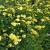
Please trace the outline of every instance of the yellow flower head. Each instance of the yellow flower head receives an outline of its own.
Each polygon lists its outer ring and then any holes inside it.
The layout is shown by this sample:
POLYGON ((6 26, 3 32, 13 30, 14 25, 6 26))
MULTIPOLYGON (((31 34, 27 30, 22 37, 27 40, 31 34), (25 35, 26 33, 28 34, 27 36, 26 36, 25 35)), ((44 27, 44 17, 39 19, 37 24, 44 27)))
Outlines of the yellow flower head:
POLYGON ((33 22, 37 22, 37 18, 36 20, 34 17, 33 22))
POLYGON ((12 12, 15 12, 15 9, 12 7, 10 7, 10 10, 12 10, 12 12))
POLYGON ((11 39, 12 40, 16 39, 16 35, 12 33, 9 35, 10 40, 11 39))
POLYGON ((12 47, 14 46, 10 43, 9 45, 8 43, 8 47, 12 47))
POLYGON ((16 22, 12 22, 11 24, 12 26, 16 26, 18 24, 16 22))
POLYGON ((10 0, 13 1, 15 0, 10 0))
POLYGON ((40 27, 42 26, 38 25, 34 27, 39 30, 42 28, 40 27))
POLYGON ((25 1, 29 1, 31 0, 27 0, 25 1))
POLYGON ((33 29, 31 29, 32 34, 37 35, 38 34, 37 31, 36 31, 33 29))
POLYGON ((20 18, 20 15, 15 16, 18 18, 20 18))
POLYGON ((23 10, 23 7, 22 6, 17 9, 22 10, 23 10))
POLYGON ((20 32, 24 32, 25 31, 21 29, 20 32))
POLYGON ((8 14, 5 12, 3 12, 4 17, 6 15, 8 14))
POLYGON ((50 20, 49 17, 45 17, 46 20, 50 20))
POLYGON ((16 20, 15 18, 15 21, 19 21, 21 20, 17 18, 16 20))
POLYGON ((16 36, 15 34, 11 33, 9 36, 9 37, 13 42, 16 46, 21 40, 21 39, 18 38, 21 36, 16 36))
POLYGON ((30 19, 28 20, 32 20, 32 17, 30 16, 26 18, 30 19))
POLYGON ((32 21, 26 21, 25 23, 28 25, 30 25, 32 21))
POLYGON ((4 11, 8 11, 6 8, 4 11))
POLYGON ((4 8, 4 6, 2 5, 0 5, 0 8, 4 8))
POLYGON ((40 27, 45 28, 44 24, 43 26, 40 27))
POLYGON ((39 30, 46 27, 44 25, 42 26, 38 25, 34 27, 39 30))
POLYGON ((46 21, 44 20, 46 19, 41 19, 42 22, 46 21))
POLYGON ((0 36, 0 42, 2 40, 2 36, 0 36))
POLYGON ((26 18, 26 15, 25 14, 21 14, 21 17, 26 18))
POLYGON ((26 34, 23 34, 22 37, 25 38, 26 38, 26 34))
POLYGON ((20 21, 25 22, 25 20, 22 20, 20 21))
POLYGON ((12 16, 12 14, 8 14, 8 16, 12 16))

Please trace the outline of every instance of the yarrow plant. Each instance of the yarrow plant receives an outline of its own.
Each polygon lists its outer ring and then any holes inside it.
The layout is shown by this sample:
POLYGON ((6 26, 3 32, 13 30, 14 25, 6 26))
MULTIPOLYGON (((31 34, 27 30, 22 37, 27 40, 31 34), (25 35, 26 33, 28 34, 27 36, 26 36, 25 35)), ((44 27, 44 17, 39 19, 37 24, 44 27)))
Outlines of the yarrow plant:
POLYGON ((0 49, 2 50, 50 50, 50 46, 49 48, 50 45, 47 45, 50 44, 49 41, 49 40, 48 33, 50 36, 49 32, 50 34, 50 11, 49 13, 50 9, 50 5, 49 0, 44 1, 46 0, 20 0, 22 1, 18 0, 0 0, 0 49), (46 45, 45 45, 45 41, 47 41, 49 42, 46 42, 46 45), (47 40, 46 39, 47 36, 47 40), (44 48, 46 47, 46 49, 44 48))

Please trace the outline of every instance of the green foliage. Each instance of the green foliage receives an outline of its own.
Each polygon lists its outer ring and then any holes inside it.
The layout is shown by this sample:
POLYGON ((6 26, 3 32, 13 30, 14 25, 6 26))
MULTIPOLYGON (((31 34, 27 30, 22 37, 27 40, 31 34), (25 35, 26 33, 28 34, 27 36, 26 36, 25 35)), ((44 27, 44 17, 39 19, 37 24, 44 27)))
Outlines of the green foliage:
POLYGON ((50 37, 49 39, 50 35, 50 0, 20 0, 22 1, 18 0, 0 0, 0 50, 50 50, 50 39, 49 41, 50 37))

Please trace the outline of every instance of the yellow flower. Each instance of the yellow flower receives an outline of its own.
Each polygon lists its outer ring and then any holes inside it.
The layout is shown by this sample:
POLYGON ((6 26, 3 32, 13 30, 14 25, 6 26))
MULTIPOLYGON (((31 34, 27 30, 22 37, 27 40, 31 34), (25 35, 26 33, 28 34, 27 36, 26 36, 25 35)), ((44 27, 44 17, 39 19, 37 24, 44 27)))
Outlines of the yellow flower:
POLYGON ((17 23, 17 25, 20 25, 20 23, 17 23))
POLYGON ((23 34, 22 37, 25 38, 26 38, 26 34, 23 34))
POLYGON ((11 12, 15 13, 15 9, 13 7, 9 7, 8 10, 12 11, 11 12))
POLYGON ((50 12, 46 12, 49 14, 50 14, 50 12))
POLYGON ((16 36, 15 34, 11 33, 9 36, 10 39, 14 41, 12 42, 16 45, 22 40, 18 38, 21 36, 16 36))
POLYGON ((21 17, 26 18, 26 15, 25 14, 21 14, 21 17))
POLYGON ((49 17, 45 17, 46 20, 50 20, 49 17))
POLYGON ((42 26, 38 25, 34 27, 39 30, 42 28, 40 27, 42 26))
POLYGON ((4 8, 4 6, 2 5, 0 5, 0 8, 4 8))
POLYGON ((43 26, 40 27, 45 28, 44 24, 43 26))
POLYGON ((13 1, 15 0, 10 0, 13 1))
POLYGON ((42 22, 46 21, 44 20, 46 19, 41 19, 42 22))
POLYGON ((4 11, 8 11, 6 8, 4 11))
POLYGON ((20 32, 24 32, 25 31, 21 29, 20 32))
POLYGON ((2 36, 0 36, 0 42, 2 40, 2 36))
POLYGON ((21 20, 17 18, 16 20, 15 18, 15 21, 19 21, 21 20))
POLYGON ((37 22, 37 19, 34 18, 33 21, 36 22, 37 22))
POLYGON ((39 36, 37 31, 33 29, 31 29, 31 33, 32 35, 36 35, 39 36))
POLYGON ((22 20, 20 21, 25 22, 25 20, 22 20))
POLYGON ((22 6, 17 9, 22 10, 23 10, 23 7, 22 6))
POLYGON ((15 45, 16 45, 22 40, 18 38, 19 39, 17 39, 13 41, 15 45))
POLYGON ((20 23, 12 22, 11 25, 13 26, 20 25, 20 23))
POLYGON ((38 25, 34 27, 39 30, 46 27, 44 25, 42 26, 38 25))
POLYGON ((15 16, 18 18, 20 18, 20 15, 15 16))
POLYGON ((10 1, 6 0, 6 4, 7 3, 10 1))
POLYGON ((3 12, 4 17, 6 15, 8 14, 5 12, 3 12))
POLYGON ((26 0, 26 2, 29 1, 31 0, 26 0))
POLYGON ((31 11, 33 10, 29 8, 26 10, 31 11))
POLYGON ((26 18, 30 19, 28 20, 31 20, 33 18, 30 16, 26 18))
POLYGON ((18 24, 16 22, 12 22, 11 25, 16 26, 18 24))
POLYGON ((26 21, 25 23, 28 25, 32 24, 31 23, 31 21, 26 21))
POLYGON ((11 39, 12 40, 16 40, 16 35, 12 33, 9 35, 10 40, 11 39))
POLYGON ((8 14, 8 16, 12 16, 12 14, 8 14))
POLYGON ((13 8, 9 8, 13 11, 11 12, 15 12, 15 9, 13 8))
POLYGON ((14 46, 10 43, 9 45, 8 43, 8 47, 11 47, 14 46))
POLYGON ((19 43, 16 41, 14 41, 14 44, 17 45, 19 43))

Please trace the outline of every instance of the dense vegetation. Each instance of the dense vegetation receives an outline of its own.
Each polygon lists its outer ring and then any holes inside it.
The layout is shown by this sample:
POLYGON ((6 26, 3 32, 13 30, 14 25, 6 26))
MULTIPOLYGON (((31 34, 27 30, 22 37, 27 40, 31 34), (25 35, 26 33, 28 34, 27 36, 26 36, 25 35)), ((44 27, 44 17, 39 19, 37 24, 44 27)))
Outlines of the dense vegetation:
POLYGON ((0 0, 0 50, 50 50, 50 0, 0 0))

